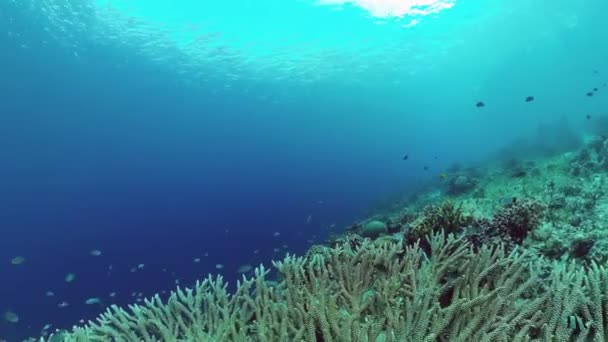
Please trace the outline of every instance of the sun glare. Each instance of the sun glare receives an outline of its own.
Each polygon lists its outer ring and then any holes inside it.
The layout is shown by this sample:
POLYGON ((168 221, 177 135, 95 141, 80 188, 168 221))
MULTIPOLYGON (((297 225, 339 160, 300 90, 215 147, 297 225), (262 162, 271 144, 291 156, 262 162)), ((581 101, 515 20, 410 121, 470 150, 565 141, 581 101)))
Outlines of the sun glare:
POLYGON ((401 18, 405 16, 424 16, 437 13, 443 10, 448 9, 454 6, 455 0, 319 0, 319 5, 337 5, 352 4, 360 7, 368 11, 372 16, 382 18, 394 17, 401 18))

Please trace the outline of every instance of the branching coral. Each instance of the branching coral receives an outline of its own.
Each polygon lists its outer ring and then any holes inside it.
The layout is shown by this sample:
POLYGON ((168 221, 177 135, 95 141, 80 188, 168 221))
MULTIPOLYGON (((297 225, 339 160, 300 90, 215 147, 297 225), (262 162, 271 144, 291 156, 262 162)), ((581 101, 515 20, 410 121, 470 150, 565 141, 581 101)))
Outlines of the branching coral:
POLYGON ((253 277, 239 282, 235 293, 229 294, 223 279, 210 277, 190 289, 177 289, 165 303, 156 297, 125 309, 111 307, 98 319, 63 336, 65 341, 143 341, 147 342, 208 341, 258 341, 343 342, 384 341, 388 342, 415 341, 542 341, 599 340, 606 337, 606 300, 608 292, 608 278, 604 269, 596 265, 588 272, 551 264, 546 270, 528 266, 527 256, 517 250, 507 253, 503 246, 484 246, 477 252, 456 238, 438 233, 426 238, 433 253, 427 256, 417 244, 403 249, 401 244, 388 241, 378 245, 366 239, 354 247, 347 243, 331 248, 320 248, 304 257, 289 256, 273 264, 281 276, 276 286, 267 280, 269 272, 262 266, 257 268, 253 277))

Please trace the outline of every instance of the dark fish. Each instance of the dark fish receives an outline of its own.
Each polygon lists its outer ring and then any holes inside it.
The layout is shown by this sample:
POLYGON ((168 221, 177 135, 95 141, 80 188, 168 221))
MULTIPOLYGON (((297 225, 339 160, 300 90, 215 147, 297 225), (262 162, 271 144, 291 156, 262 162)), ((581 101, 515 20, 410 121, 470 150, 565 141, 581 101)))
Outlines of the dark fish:
POLYGON ((587 120, 589 120, 593 117, 589 114, 587 114, 586 117, 587 120))
POLYGON ((597 75, 598 73, 599 75, 599 71, 597 70, 593 70, 593 73, 597 75))
POLYGON ((434 156, 434 159, 437 160, 438 158, 438 156, 434 156))
POLYGON ((585 96, 591 97, 595 94, 593 92, 589 92, 585 94, 587 95, 585 96))
POLYGON ((481 101, 479 101, 476 103, 476 107, 481 108, 481 107, 485 107, 485 103, 481 101))
POLYGON ((596 92, 598 91, 598 88, 593 88, 593 91, 596 92))
POLYGON ((408 160, 409 156, 408 154, 407 154, 403 156, 403 160, 408 160))
POLYGON ((527 96, 525 100, 525 102, 530 102, 534 101, 535 97, 534 99, 534 96, 527 96))
POLYGON ((428 172, 429 168, 428 166, 424 166, 423 168, 426 172, 427 170, 428 172))
POLYGON ((603 85, 603 87, 606 87, 608 84, 608 82, 604 82, 603 85))

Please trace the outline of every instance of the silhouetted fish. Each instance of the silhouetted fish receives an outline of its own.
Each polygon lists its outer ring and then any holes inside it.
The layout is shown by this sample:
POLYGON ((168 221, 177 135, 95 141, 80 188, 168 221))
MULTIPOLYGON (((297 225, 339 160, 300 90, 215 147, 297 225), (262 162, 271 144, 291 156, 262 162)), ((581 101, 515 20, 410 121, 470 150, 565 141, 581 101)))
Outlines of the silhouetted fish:
POLYGON ((598 88, 593 88, 593 91, 596 92, 598 91, 598 88))
POLYGON ((427 170, 428 172, 429 168, 428 166, 424 166, 423 168, 426 172, 427 170))
POLYGON ((587 120, 589 120, 593 117, 589 114, 587 114, 586 117, 587 120))
POLYGON ((525 100, 525 102, 530 102, 534 101, 535 97, 534 99, 534 96, 527 96, 525 100))
POLYGON ((587 95, 585 96, 591 97, 595 94, 593 92, 589 92, 585 94, 587 95))
POLYGON ((593 73, 597 75, 598 73, 599 75, 599 71, 597 70, 593 70, 593 73))
POLYGON ((485 103, 481 101, 479 101, 476 103, 476 107, 481 108, 481 107, 485 107, 485 103))
POLYGON ((408 160, 409 156, 408 154, 407 154, 403 156, 403 160, 408 160))

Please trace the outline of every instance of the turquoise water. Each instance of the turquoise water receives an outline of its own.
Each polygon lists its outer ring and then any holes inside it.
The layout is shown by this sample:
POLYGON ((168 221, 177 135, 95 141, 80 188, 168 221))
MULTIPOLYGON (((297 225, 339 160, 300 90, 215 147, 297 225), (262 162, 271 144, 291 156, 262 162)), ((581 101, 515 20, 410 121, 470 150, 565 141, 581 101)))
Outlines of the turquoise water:
POLYGON ((587 130, 587 115, 600 116, 608 111, 608 29, 605 24, 608 3, 600 0, 578 1, 485 0, 421 1, 425 6, 409 6, 407 1, 329 1, 279 0, 249 1, 135 1, 0 0, 0 226, 0 312, 18 313, 19 322, 0 321, 0 339, 17 340, 94 318, 109 303, 124 305, 219 271, 233 281, 240 265, 266 263, 289 252, 304 253, 309 246, 365 215, 366 210, 398 192, 408 192, 434 179, 452 163, 479 162, 526 136, 555 145, 564 142, 564 132, 587 130), (103 306, 84 303, 91 297, 102 298, 103 306), (20 266, 10 263, 16 255, 26 258, 20 266), (73 282, 65 282, 67 273, 77 274, 73 282))

